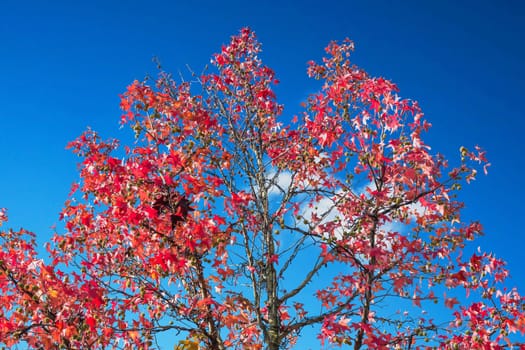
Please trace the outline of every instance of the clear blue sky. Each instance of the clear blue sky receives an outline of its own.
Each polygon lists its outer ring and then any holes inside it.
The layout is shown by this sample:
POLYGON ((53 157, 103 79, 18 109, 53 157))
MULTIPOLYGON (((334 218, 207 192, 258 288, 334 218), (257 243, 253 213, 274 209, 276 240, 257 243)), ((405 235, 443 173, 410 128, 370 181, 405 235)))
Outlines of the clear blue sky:
POLYGON ((462 199, 467 203, 465 218, 481 219, 488 234, 476 244, 508 260, 514 283, 525 290, 525 270, 523 264, 525 237, 523 232, 525 191, 522 183, 525 172, 524 142, 525 24, 525 3, 519 0, 483 1, 252 1, 42 1, 0 0, 0 158, 0 206, 9 208, 10 226, 27 228, 38 233, 40 243, 49 237, 72 182, 77 179, 76 158, 64 147, 89 125, 106 137, 119 137, 119 96, 131 81, 157 72, 151 57, 158 56, 166 70, 176 72, 187 64, 199 71, 227 39, 245 25, 253 27, 264 46, 263 60, 275 70, 281 83, 277 94, 289 115, 297 112, 299 103, 319 85, 305 76, 306 61, 320 57, 329 40, 351 37, 356 43, 355 62, 371 73, 391 79, 400 87, 402 96, 418 100, 433 126, 427 139, 434 151, 444 153, 450 160, 458 156, 459 145, 484 147, 492 164, 488 176, 482 176, 464 191, 462 199))

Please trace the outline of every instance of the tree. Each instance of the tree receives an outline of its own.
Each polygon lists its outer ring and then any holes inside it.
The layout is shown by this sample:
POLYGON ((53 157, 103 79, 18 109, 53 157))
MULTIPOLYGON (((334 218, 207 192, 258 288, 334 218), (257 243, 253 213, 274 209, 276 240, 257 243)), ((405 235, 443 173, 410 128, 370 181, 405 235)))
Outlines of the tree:
POLYGON ((61 214, 66 233, 57 233, 48 247, 50 258, 44 261, 37 258, 33 233, 3 231, 0 255, 0 342, 9 347, 22 342, 35 349, 156 348, 158 334, 172 331, 183 341, 173 343, 177 349, 279 349, 292 347, 301 334, 317 326, 319 341, 359 349, 409 349, 428 347, 456 349, 482 349, 525 348, 512 334, 525 332, 525 302, 515 289, 506 290, 502 284, 508 274, 503 262, 490 254, 477 252, 465 258, 464 246, 483 232, 479 222, 464 223, 459 215, 463 204, 455 198, 463 183, 475 179, 477 167, 488 167, 483 150, 462 148, 460 165, 451 168, 443 156, 432 154, 422 138, 429 126, 416 102, 398 97, 396 86, 388 80, 372 77, 348 61, 354 45, 349 41, 329 43, 322 63, 309 62, 308 75, 323 82, 321 91, 307 98, 304 113, 287 125, 272 87, 279 82, 259 58, 261 48, 253 32, 245 28, 212 58, 213 69, 179 82, 163 71, 154 83, 135 81, 121 97, 122 123, 134 130, 136 143, 121 148, 116 140, 104 141, 90 129, 68 146, 81 157, 79 180, 61 214))

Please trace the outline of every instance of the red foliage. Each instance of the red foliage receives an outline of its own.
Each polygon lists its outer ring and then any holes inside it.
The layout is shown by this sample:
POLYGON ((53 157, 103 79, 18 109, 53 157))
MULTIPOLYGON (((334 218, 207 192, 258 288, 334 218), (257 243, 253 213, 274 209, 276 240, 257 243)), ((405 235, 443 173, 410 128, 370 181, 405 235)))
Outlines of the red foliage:
MULTIPOLYGON (((261 48, 253 32, 245 28, 212 59, 215 70, 193 79, 194 83, 177 83, 165 72, 153 83, 135 81, 121 97, 122 123, 134 130, 137 142, 121 151, 116 141, 104 141, 90 129, 68 146, 81 157, 79 184, 75 184, 61 215, 66 231, 53 237, 49 262, 37 258, 33 233, 1 231, 0 266, 0 343, 10 347, 22 342, 35 349, 70 348, 155 348, 155 335, 169 330, 187 337, 178 348, 199 346, 209 349, 279 349, 293 346, 305 327, 317 324, 321 341, 355 348, 391 349, 437 347, 455 349, 496 349, 522 346, 511 334, 525 332, 524 297, 502 286, 508 274, 501 260, 482 252, 463 259, 463 247, 483 231, 479 223, 464 223, 459 215, 463 204, 454 198, 462 183, 474 179, 477 165, 488 166, 484 153, 478 148, 473 152, 461 147, 461 165, 451 169, 443 157, 431 153, 422 136, 430 126, 416 102, 400 98, 395 84, 372 76, 349 62, 353 42, 330 43, 322 63, 309 62, 308 75, 323 82, 322 89, 307 100, 304 113, 286 128, 273 88, 278 83, 271 69, 263 65, 259 57, 261 48), (451 309, 448 321, 438 320, 419 310, 435 308, 434 303, 451 309), (460 297, 456 290, 465 290, 468 297, 460 297)), ((0 223, 6 221, 5 211, 0 211, 0 223)))

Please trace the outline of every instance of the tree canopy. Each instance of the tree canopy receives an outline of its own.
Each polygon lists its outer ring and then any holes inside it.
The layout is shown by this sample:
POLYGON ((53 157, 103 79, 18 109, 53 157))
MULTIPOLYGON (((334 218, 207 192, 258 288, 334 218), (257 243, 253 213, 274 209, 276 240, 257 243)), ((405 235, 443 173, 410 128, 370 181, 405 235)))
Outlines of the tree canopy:
MULTIPOLYGON (((37 256, 33 232, 8 230, 0 232, 0 344, 11 346, 21 343, 35 349, 175 348, 180 349, 291 349, 302 334, 317 330, 319 342, 357 349, 409 349, 433 347, 452 349, 484 349, 525 348, 517 339, 525 332, 525 298, 503 284, 508 274, 503 261, 481 250, 467 255, 464 246, 483 232, 480 222, 465 222, 460 215, 463 203, 456 198, 462 187, 489 165, 481 148, 461 148, 457 165, 450 166, 444 156, 432 153, 423 136, 430 127, 416 101, 401 98, 395 85, 386 79, 372 77, 349 61, 354 47, 350 40, 329 43, 322 62, 309 62, 307 74, 323 85, 304 102, 304 112, 292 118, 285 116, 273 89, 278 82, 273 71, 260 60, 261 46, 251 29, 243 29, 212 58, 211 68, 179 81, 163 71, 156 80, 134 81, 121 97, 122 124, 134 130, 135 141, 123 146, 116 140, 104 140, 90 129, 68 145, 80 158, 80 181, 74 186, 61 214, 65 232, 57 232, 47 247, 50 256, 43 259, 37 256), (168 331, 178 336, 173 344, 160 344, 157 336, 168 331)), ((0 221, 7 221, 6 211, 2 211, 0 221)))

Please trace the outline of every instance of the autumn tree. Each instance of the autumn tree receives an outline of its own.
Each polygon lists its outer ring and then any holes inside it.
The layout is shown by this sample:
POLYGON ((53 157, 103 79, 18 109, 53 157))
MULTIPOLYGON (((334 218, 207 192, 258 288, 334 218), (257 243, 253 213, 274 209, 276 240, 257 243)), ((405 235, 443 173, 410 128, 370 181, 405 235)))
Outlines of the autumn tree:
POLYGON ((122 123, 134 131, 136 141, 122 148, 116 140, 105 141, 90 129, 68 146, 81 158, 79 179, 61 214, 65 232, 56 234, 48 248, 50 258, 39 260, 31 232, 3 231, 0 253, 0 343, 10 347, 22 342, 34 349, 170 348, 235 349, 291 349, 300 336, 315 329, 320 342, 358 349, 410 349, 430 347, 453 349, 484 349, 525 348, 517 339, 525 330, 524 300, 516 290, 502 286, 508 274, 502 261, 487 253, 464 254, 465 245, 483 232, 479 222, 464 222, 459 214, 463 205, 456 197, 463 184, 474 179, 478 170, 488 165, 482 150, 461 148, 459 165, 451 168, 443 156, 433 154, 422 138, 430 126, 416 102, 399 97, 396 86, 386 79, 372 77, 349 61, 354 45, 349 41, 330 43, 321 63, 309 62, 307 75, 322 82, 322 88, 304 103, 304 113, 289 119, 276 99, 274 72, 260 61, 261 47, 252 31, 244 29, 212 59, 212 68, 178 82, 163 71, 156 81, 133 82, 121 97, 122 123), (158 339, 162 333, 171 334, 170 343, 158 339))

